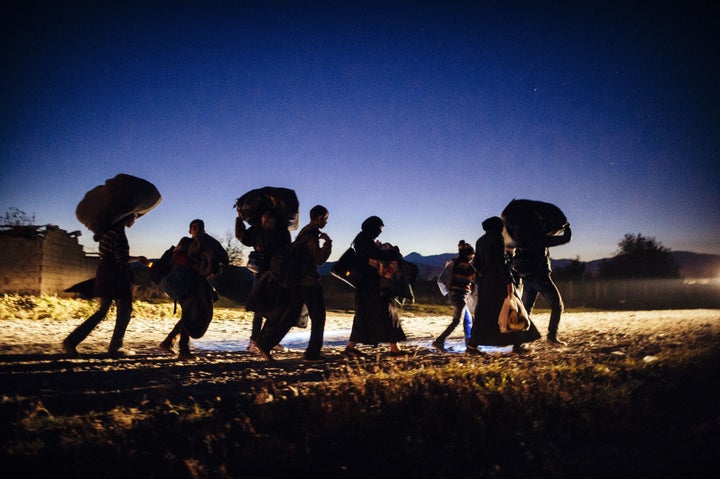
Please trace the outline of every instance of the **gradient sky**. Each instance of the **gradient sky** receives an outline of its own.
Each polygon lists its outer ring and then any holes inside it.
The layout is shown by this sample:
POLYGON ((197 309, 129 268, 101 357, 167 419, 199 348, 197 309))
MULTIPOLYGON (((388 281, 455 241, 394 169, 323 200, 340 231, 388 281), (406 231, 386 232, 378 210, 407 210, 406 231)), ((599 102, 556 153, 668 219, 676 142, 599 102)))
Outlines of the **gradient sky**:
POLYGON ((500 212, 513 197, 553 202, 564 210, 573 228, 573 242, 553 249, 553 257, 591 260, 613 255, 626 232, 651 236, 670 249, 720 254, 720 50, 720 9, 715 2, 671 7, 655 2, 552 3, 541 7, 532 2, 217 2, 20 2, 12 0, 4 5, 0 198, 2 212, 13 206, 35 216, 36 222, 84 232, 80 239, 86 250, 97 250, 91 234, 75 219, 75 208, 85 192, 118 173, 133 174, 155 183, 164 201, 128 231, 132 253, 155 257, 187 233, 189 221, 204 218, 208 232, 219 238, 234 230, 234 199, 251 189, 268 185, 295 188, 301 203, 301 225, 307 222, 309 209, 320 202, 331 210, 327 231, 334 241, 333 260, 347 248, 366 216, 381 215, 386 225, 380 239, 425 255, 454 252, 459 238, 473 243, 482 234, 481 221, 500 212))

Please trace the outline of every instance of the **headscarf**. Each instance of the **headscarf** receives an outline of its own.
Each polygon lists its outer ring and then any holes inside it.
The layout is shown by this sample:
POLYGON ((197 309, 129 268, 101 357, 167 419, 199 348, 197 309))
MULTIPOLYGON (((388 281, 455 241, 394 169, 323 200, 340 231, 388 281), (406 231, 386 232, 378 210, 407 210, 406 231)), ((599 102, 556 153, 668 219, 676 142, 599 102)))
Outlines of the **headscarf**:
POLYGON ((377 216, 372 216, 364 220, 361 226, 361 230, 366 233, 370 235, 372 238, 376 238, 380 233, 381 229, 384 225, 382 219, 377 216))
POLYGON ((501 218, 496 216, 488 218, 482 222, 482 226, 485 232, 501 232, 504 226, 503 222, 501 218))

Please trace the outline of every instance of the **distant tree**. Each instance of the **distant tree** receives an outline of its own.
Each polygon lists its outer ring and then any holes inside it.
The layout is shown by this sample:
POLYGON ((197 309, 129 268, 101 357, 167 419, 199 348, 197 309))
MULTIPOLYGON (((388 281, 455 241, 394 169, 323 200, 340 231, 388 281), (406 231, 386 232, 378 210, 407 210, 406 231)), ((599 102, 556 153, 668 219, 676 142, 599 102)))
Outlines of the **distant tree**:
POLYGON ((29 226, 34 225, 35 221, 34 213, 32 216, 28 216, 25 212, 15 207, 10 207, 6 212, 3 219, 3 224, 7 226, 29 226))
POLYGON ((652 237, 646 237, 641 234, 626 234, 619 244, 619 252, 613 257, 602 262, 599 269, 599 276, 606 278, 674 278, 679 277, 679 267, 673 258, 669 249, 663 246, 652 237))
POLYGON ((243 265, 244 256, 242 244, 238 241, 232 233, 227 230, 221 241, 222 246, 224 247, 228 254, 230 262, 230 265, 237 266, 243 265))

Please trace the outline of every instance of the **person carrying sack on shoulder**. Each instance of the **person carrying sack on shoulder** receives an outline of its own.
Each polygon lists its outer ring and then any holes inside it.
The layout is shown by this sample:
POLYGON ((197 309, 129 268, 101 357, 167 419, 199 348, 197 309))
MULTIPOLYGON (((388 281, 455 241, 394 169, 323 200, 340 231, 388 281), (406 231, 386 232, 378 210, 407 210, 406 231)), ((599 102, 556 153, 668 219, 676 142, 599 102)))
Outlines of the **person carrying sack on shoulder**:
MULTIPOLYGON (((257 258, 257 266, 251 269, 254 273, 257 285, 257 280, 270 269, 273 255, 292 244, 290 232, 278 219, 277 214, 269 210, 262 213, 259 225, 246 228, 244 218, 238 205, 235 226, 235 238, 244 245, 253 248, 251 255, 257 258)), ((255 310, 253 318, 250 339, 247 350, 257 353, 256 341, 263 327, 263 315, 255 310)))
POLYGON ((113 356, 120 356, 133 355, 133 351, 122 349, 125 332, 131 318, 132 310, 132 292, 130 263, 138 262, 142 264, 148 264, 147 258, 143 256, 130 256, 128 240, 124 228, 130 228, 135 222, 137 214, 130 214, 116 223, 106 231, 94 237, 99 243, 100 260, 95 280, 95 293, 100 299, 100 305, 97 311, 81 324, 66 337, 62 344, 65 354, 71 357, 79 357, 77 347, 106 316, 114 300, 116 304, 117 315, 113 334, 108 349, 109 354, 113 356))
POLYGON ((472 246, 461 240, 458 246, 459 250, 459 256, 453 260, 452 267, 452 277, 448 295, 453 308, 453 314, 451 322, 445 330, 432 343, 433 347, 443 352, 447 351, 444 344, 446 340, 459 324, 464 315, 467 308, 467 299, 472 290, 476 274, 475 270, 471 263, 474 257, 475 252, 472 246))
POLYGON ((526 246, 516 248, 512 266, 522 279, 523 287, 522 301, 529 316, 530 315, 538 295, 542 295, 545 300, 550 304, 551 311, 548 329, 547 342, 552 345, 559 346, 564 346, 568 344, 558 338, 558 329, 560 320, 564 307, 560 293, 552 278, 552 272, 549 251, 550 247, 566 244, 570 242, 572 234, 569 224, 565 223, 562 235, 550 235, 535 239, 526 246))

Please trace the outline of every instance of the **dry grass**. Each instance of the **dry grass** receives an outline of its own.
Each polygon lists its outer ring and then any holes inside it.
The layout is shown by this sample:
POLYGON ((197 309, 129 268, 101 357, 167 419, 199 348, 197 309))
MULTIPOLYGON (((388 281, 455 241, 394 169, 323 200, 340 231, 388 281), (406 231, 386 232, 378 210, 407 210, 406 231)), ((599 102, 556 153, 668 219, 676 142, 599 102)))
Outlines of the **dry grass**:
MULTIPOLYGON (((177 478, 300 477, 424 477, 432 478, 713 477, 711 471, 720 450, 720 416, 717 410, 720 386, 720 315, 711 314, 700 320, 674 324, 672 330, 628 320, 607 325, 598 321, 590 329, 568 328, 568 338, 577 346, 565 353, 541 347, 527 357, 505 354, 476 357, 438 354, 418 349, 413 357, 390 358, 382 352, 365 360, 348 360, 337 354, 321 365, 306 364, 289 354, 272 366, 253 362, 236 353, 209 355, 203 362, 177 364, 155 355, 121 362, 99 358, 69 361, 57 357, 6 359, 0 364, 4 385, 0 399, 0 461, 8 477, 47 477, 47 471, 62 471, 67 477, 170 477, 177 478)), ((418 307, 414 314, 422 316, 436 310, 418 307)))

